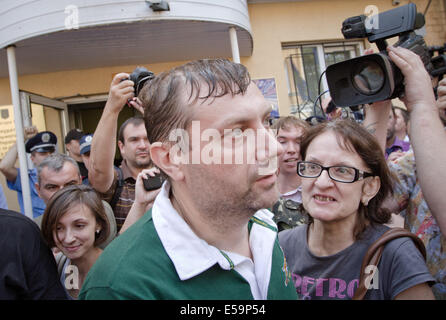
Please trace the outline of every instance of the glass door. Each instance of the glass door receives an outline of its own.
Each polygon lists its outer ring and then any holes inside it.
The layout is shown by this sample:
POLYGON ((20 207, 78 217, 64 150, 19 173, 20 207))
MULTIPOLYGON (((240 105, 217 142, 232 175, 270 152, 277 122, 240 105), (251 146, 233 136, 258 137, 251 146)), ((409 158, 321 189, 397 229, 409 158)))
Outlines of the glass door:
POLYGON ((68 131, 68 119, 67 104, 61 101, 48 98, 27 92, 21 91, 20 94, 24 126, 29 126, 33 125, 37 127, 38 131, 51 131, 57 136, 57 151, 60 153, 65 153, 65 149, 64 138, 68 131))

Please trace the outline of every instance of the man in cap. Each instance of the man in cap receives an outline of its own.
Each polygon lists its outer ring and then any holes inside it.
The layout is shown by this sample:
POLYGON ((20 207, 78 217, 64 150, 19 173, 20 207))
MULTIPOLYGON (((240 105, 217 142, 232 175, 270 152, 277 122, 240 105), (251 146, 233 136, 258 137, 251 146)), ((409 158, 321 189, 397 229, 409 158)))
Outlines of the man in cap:
POLYGON ((74 159, 77 163, 83 180, 88 178, 88 170, 83 162, 82 158, 80 154, 80 142, 81 138, 86 134, 79 129, 76 128, 69 131, 65 137, 65 142, 66 148, 70 157, 74 159))
MULTIPOLYGON (((37 128, 34 126, 30 127, 26 127, 24 131, 24 136, 27 141, 25 145, 26 152, 31 154, 30 158, 35 167, 39 165, 45 158, 55 152, 57 138, 54 133, 47 131, 37 133, 37 128)), ((8 188, 17 191, 18 200, 22 213, 24 213, 24 209, 20 171, 15 165, 18 155, 16 142, 8 151, 0 163, 0 170, 6 178, 8 188)), ((33 212, 33 217, 35 218, 43 214, 46 206, 44 202, 39 196, 35 188, 35 184, 37 181, 37 172, 35 168, 28 170, 31 199, 33 212)))
MULTIPOLYGON (((79 150, 82 161, 86 168, 89 170, 90 162, 90 153, 93 136, 92 134, 87 134, 82 137, 79 142, 80 144, 79 150)), ((88 185, 89 185, 88 175, 87 177, 83 177, 82 182, 83 184, 88 185)))

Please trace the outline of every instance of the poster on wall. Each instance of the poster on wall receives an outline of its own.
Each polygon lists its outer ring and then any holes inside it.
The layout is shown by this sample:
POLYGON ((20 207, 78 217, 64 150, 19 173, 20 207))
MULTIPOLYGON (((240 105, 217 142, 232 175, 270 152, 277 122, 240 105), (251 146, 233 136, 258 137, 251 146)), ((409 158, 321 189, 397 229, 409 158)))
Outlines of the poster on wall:
POLYGON ((14 120, 13 105, 5 106, 0 106, 0 159, 2 159, 6 153, 16 141, 16 136, 14 120))
POLYGON ((271 115, 272 118, 279 118, 279 111, 277 95, 275 80, 274 78, 266 78, 264 79, 253 79, 252 81, 255 83, 262 93, 267 101, 270 103, 272 108, 271 115))

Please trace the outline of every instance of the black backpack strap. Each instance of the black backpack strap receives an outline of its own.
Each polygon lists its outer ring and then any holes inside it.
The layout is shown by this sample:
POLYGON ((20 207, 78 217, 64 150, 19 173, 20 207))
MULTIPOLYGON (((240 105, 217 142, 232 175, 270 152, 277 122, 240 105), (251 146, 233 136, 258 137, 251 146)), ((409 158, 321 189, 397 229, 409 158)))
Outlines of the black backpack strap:
POLYGON ((115 191, 111 200, 109 204, 113 209, 113 211, 119 199, 124 183, 123 174, 121 168, 117 167, 115 167, 115 169, 117 172, 117 185, 115 191))

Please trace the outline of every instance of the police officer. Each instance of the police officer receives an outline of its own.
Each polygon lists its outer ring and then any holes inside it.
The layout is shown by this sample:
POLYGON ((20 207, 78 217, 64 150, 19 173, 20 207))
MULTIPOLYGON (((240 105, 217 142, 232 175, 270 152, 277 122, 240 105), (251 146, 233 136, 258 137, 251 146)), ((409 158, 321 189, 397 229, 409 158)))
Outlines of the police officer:
MULTIPOLYGON (((57 138, 55 134, 49 131, 38 132, 36 126, 26 127, 25 126, 24 135, 26 141, 25 148, 26 152, 31 154, 30 158, 35 167, 56 150, 57 138)), ((8 188, 17 191, 17 196, 21 211, 24 215, 24 209, 23 198, 20 174, 20 170, 15 167, 18 155, 16 142, 8 151, 0 163, 0 170, 6 178, 8 188)), ((34 185, 37 183, 37 172, 35 168, 28 170, 33 216, 35 218, 43 214, 46 206, 42 199, 39 197, 34 185)))
POLYGON ((80 146, 82 137, 86 134, 79 129, 76 128, 69 131, 65 137, 65 145, 68 152, 68 155, 76 161, 79 167, 81 174, 83 180, 88 178, 88 170, 83 161, 80 152, 81 147, 80 146))
MULTIPOLYGON (((82 161, 86 168, 88 173, 89 168, 90 153, 93 136, 92 134, 87 134, 82 137, 79 142, 80 146, 79 148, 82 161)), ((86 177, 82 177, 82 184, 89 185, 88 174, 87 175, 86 177)))

